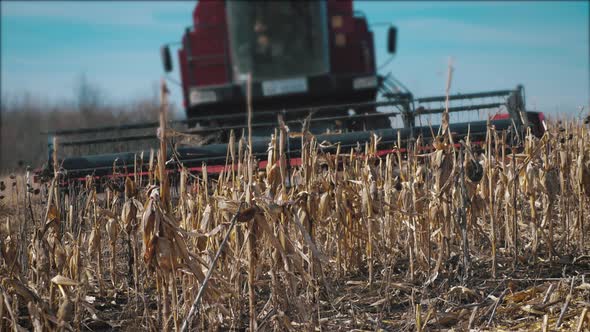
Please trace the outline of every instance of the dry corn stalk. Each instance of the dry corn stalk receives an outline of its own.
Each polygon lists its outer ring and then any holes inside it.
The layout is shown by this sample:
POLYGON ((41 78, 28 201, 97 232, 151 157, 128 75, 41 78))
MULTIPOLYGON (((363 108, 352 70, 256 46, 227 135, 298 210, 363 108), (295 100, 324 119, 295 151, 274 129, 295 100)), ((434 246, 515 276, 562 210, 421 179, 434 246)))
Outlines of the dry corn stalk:
MULTIPOLYGON (((416 144, 396 144, 407 149, 406 156, 397 151, 384 157, 376 155, 379 139, 374 137, 363 147, 323 152, 328 147, 304 130, 302 167, 287 167, 287 126, 282 125, 269 144, 266 168, 260 170, 247 153, 249 141, 242 139, 228 150, 228 169, 216 178, 205 172, 193 175, 182 166, 178 189, 170 182, 170 211, 163 207, 157 186, 141 186, 141 177, 125 179, 124 201, 117 197, 123 182, 109 189, 106 200, 93 182, 56 200, 56 186, 47 191, 52 197, 35 212, 43 222, 26 221, 22 238, 29 242, 27 259, 20 259, 21 226, 14 215, 0 215, 1 265, 0 314, 7 329, 30 319, 29 329, 78 328, 93 322, 92 315, 102 316, 97 303, 116 296, 136 297, 122 309, 137 316, 132 325, 142 329, 170 328, 186 317, 207 272, 211 280, 193 324, 195 329, 247 329, 254 320, 260 330, 340 329, 373 328, 363 306, 378 310, 379 320, 393 329, 404 329, 395 323, 395 303, 410 304, 404 318, 415 317, 422 330, 453 328, 471 315, 469 326, 479 328, 493 317, 499 328, 519 330, 542 328, 541 317, 547 314, 547 327, 555 324, 568 287, 558 286, 546 291, 546 302, 541 291, 524 293, 510 282, 497 286, 509 288, 503 301, 493 301, 503 289, 474 291, 456 285, 456 275, 468 272, 465 267, 478 276, 487 273, 492 260, 491 247, 495 243, 497 274, 518 273, 559 265, 567 273, 586 259, 578 254, 589 246, 582 240, 588 224, 588 132, 568 123, 560 134, 555 130, 541 141, 528 135, 524 151, 508 145, 506 136, 490 128, 484 152, 467 138, 462 152, 453 150, 448 135, 434 142, 435 151, 425 153, 419 148, 431 143, 420 138, 416 144), (121 252, 119 237, 127 238, 129 257, 110 255, 111 283, 100 284, 108 273, 99 266, 101 252, 121 252), (250 205, 222 248, 222 238, 247 191, 250 205), (115 276, 126 263, 133 279, 124 295, 125 281, 115 276), (57 274, 77 282, 74 286, 58 285, 50 279, 57 274), (458 302, 477 304, 474 310, 450 308, 458 302), (61 206, 67 206, 68 222, 60 223, 61 206), (250 312, 247 272, 254 295, 250 312), (208 270, 216 253, 220 253, 216 269, 208 270), (551 265, 537 256, 553 255, 551 265), (472 264, 461 259, 461 249, 464 257, 473 256, 472 264), (400 279, 413 277, 414 285, 400 279)), ((561 324, 575 327, 580 321, 581 303, 572 297, 561 324)), ((587 281, 578 283, 575 292, 587 292, 587 281)))

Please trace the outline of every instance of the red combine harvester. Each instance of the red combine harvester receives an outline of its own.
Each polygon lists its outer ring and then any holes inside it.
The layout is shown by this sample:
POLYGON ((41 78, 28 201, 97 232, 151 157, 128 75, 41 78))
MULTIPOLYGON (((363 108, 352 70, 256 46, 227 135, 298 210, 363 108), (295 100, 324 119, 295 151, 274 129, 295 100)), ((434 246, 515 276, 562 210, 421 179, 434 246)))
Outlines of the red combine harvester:
MULTIPOLYGON (((276 111, 298 108, 308 109, 343 104, 356 104, 376 101, 379 85, 376 69, 373 36, 364 17, 353 16, 352 1, 246 2, 203 1, 198 3, 193 15, 193 27, 187 28, 182 39, 182 47, 178 52, 184 102, 188 118, 199 118, 198 124, 209 127, 218 125, 229 126, 242 124, 246 106, 246 87, 248 74, 252 75, 252 100, 253 108, 257 114, 266 113, 258 117, 257 122, 273 122, 270 126, 256 128, 255 133, 269 136, 276 121, 276 111), (207 119, 213 115, 215 119, 207 119)), ((325 109, 317 113, 321 118, 348 115, 346 107, 325 109)), ((342 128, 338 128, 336 121, 314 121, 313 127, 317 129, 342 129, 352 124, 341 124, 342 128)), ((369 120, 371 129, 390 128, 388 115, 369 120)), ((172 67, 168 47, 162 49, 166 71, 171 71, 172 67)), ((388 47, 390 52, 395 52, 395 29, 391 29, 388 47)), ((375 113, 375 106, 364 108, 364 112, 375 113)))
MULTIPOLYGON (((446 96, 416 98, 391 75, 377 73, 373 34, 365 17, 353 9, 353 0, 330 0, 326 1, 279 1, 259 2, 237 1, 199 1, 193 13, 193 22, 184 32, 178 54, 182 90, 187 119, 167 122, 170 127, 184 126, 184 133, 198 136, 203 144, 199 146, 177 147, 169 152, 170 172, 177 170, 179 162, 192 171, 200 171, 203 163, 207 163, 209 172, 219 171, 223 167, 228 149, 227 138, 231 130, 242 133, 247 130, 247 95, 250 87, 253 116, 252 126, 253 152, 258 156, 265 156, 270 138, 281 118, 294 132, 308 118, 309 129, 321 141, 340 144, 341 148, 351 148, 369 141, 373 133, 381 137, 380 148, 387 154, 398 141, 398 134, 404 142, 422 136, 427 143, 439 126, 415 126, 421 117, 437 119, 445 110, 446 96), (399 116, 404 127, 393 128, 390 120, 399 116)), ((145 147, 153 147, 157 139, 155 132, 158 122, 127 125, 55 131, 49 134, 59 137, 60 153, 65 148, 104 144, 116 145, 122 152, 59 158, 60 170, 64 180, 84 180, 87 175, 98 177, 127 176, 134 172, 146 172, 150 158, 150 149, 136 149, 132 152, 124 152, 125 143, 142 141, 145 147), (149 132, 129 135, 124 133, 140 130, 149 132), (85 134, 91 138, 71 139, 85 134)), ((489 122, 499 130, 508 130, 513 138, 520 137, 529 128, 537 137, 544 133, 543 113, 526 112, 523 86, 513 89, 452 95, 448 96, 448 113, 488 110, 496 113, 504 112, 507 116, 464 123, 451 123, 449 130, 461 140, 469 131, 472 141, 484 138, 489 122)), ((387 51, 393 56, 396 51, 397 29, 390 25, 386 42, 387 51)), ((173 64, 170 44, 162 47, 161 52, 165 72, 172 72, 173 64)), ((287 144, 289 157, 297 159, 301 145, 301 138, 292 137, 287 144)), ((50 160, 53 149, 50 138, 50 160)), ((46 170, 53 168, 51 160, 46 170)))

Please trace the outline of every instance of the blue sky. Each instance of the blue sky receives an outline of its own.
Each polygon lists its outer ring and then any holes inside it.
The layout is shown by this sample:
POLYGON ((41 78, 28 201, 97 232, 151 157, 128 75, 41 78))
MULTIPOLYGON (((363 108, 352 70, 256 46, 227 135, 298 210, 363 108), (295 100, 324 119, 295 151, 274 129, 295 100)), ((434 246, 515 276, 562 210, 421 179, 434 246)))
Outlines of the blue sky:
MULTIPOLYGON (((356 1, 355 10, 363 11, 370 23, 390 22, 398 27, 398 52, 395 58, 382 72, 391 72, 417 96, 444 95, 448 58, 453 57, 455 70, 453 76, 452 92, 470 92, 512 88, 520 83, 525 85, 528 106, 548 113, 563 112, 576 115, 578 106, 590 104, 589 31, 589 1, 565 2, 525 1, 521 2, 446 2, 356 1)), ((77 2, 71 1, 57 2, 1 1, 1 72, 2 94, 9 95, 26 91, 44 98, 61 100, 73 98, 76 81, 83 72, 110 100, 123 101, 152 94, 162 73, 158 48, 165 42, 178 41, 184 28, 190 24, 195 2, 134 1, 130 2, 77 2)), ((388 57, 385 51, 386 26, 374 26, 378 63, 383 63, 388 57)), ((172 86, 172 100, 181 105, 180 90, 172 86)))

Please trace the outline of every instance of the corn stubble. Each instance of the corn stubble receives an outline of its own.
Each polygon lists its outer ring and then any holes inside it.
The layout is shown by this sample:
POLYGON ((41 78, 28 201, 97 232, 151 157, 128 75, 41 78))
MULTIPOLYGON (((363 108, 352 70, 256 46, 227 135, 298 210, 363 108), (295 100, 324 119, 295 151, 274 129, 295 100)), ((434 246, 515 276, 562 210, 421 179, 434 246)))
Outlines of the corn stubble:
POLYGON ((302 134, 302 166, 288 167, 284 156, 287 127, 277 129, 268 149, 268 163, 265 169, 253 168, 245 139, 238 140, 238 151, 228 150, 228 167, 217 178, 181 169, 178 184, 161 187, 160 159, 152 153, 149 179, 131 178, 100 193, 91 179, 82 187, 59 192, 55 181, 42 187, 41 193, 26 189, 24 177, 6 178, 0 207, 1 243, 0 330, 180 330, 185 323, 192 330, 250 329, 279 331, 368 329, 373 330, 420 330, 484 328, 505 328, 511 330, 590 330, 590 294, 588 249, 590 198, 590 140, 588 127, 574 122, 552 125, 544 138, 523 137, 524 148, 513 153, 505 134, 490 127, 485 142, 478 146, 464 138, 457 149, 443 132, 431 151, 422 149, 428 144, 420 138, 413 144, 394 148, 407 148, 408 154, 377 155, 378 136, 362 148, 345 151, 338 146, 335 153, 320 153, 324 144, 308 133, 302 134))

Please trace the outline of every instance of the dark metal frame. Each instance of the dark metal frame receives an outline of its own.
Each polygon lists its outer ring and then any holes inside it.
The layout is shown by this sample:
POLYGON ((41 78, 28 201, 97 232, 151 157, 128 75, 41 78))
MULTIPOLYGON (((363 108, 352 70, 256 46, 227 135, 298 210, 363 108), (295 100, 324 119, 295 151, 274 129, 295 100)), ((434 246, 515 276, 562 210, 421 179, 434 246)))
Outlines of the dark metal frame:
MULTIPOLYGON (((309 117, 311 121, 356 120, 365 120, 377 117, 393 117, 401 115, 404 123, 404 129, 410 138, 414 138, 415 118, 424 115, 444 113, 445 108, 415 108, 419 105, 446 102, 447 96, 439 96, 413 99, 411 93, 403 92, 391 92, 386 100, 351 104, 329 105, 318 107, 309 107, 270 111, 254 112, 253 117, 276 115, 281 115, 286 124, 293 124, 302 123, 305 117, 309 117), (330 110, 352 110, 357 114, 340 116, 318 117, 312 116, 330 110), (363 114, 363 110, 372 110, 385 106, 397 107, 399 111, 383 112, 363 114), (287 115, 292 115, 294 119, 287 120, 287 115)), ((489 103, 461 106, 453 106, 448 108, 448 112, 458 112, 497 108, 505 106, 511 117, 511 121, 517 132, 524 126, 528 125, 524 102, 524 90, 521 85, 513 90, 503 90, 475 93, 449 95, 448 101, 459 101, 495 97, 505 98, 504 102, 489 103)), ((42 133, 49 136, 49 160, 51 160, 53 151, 53 141, 52 136, 59 136, 59 146, 82 146, 95 144, 112 143, 154 139, 158 137, 154 134, 132 135, 93 139, 71 140, 61 140, 65 137, 84 134, 156 128, 160 125, 156 122, 142 123, 102 127, 59 130, 42 133)), ((197 128, 182 132, 190 134, 208 133, 221 130, 247 129, 246 118, 246 112, 236 114, 204 116, 178 120, 169 121, 169 125, 188 124, 201 120, 221 120, 239 117, 244 119, 243 124, 227 126, 215 126, 204 128, 197 128)), ((253 128, 278 126, 278 123, 254 121, 253 128)), ((379 85, 383 85, 383 79, 379 85)))

